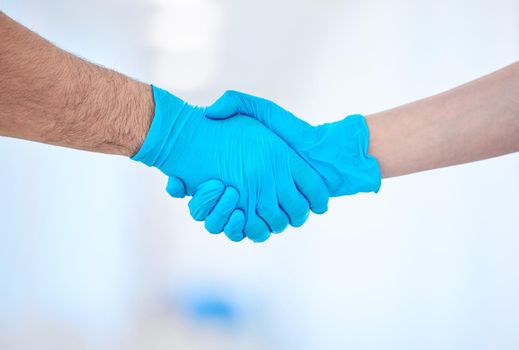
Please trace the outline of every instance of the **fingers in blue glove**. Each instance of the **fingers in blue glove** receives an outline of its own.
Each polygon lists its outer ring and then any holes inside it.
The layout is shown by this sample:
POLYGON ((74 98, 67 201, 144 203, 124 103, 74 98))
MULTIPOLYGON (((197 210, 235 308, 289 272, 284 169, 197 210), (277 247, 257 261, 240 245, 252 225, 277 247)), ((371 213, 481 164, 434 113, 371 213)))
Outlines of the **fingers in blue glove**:
POLYGON ((270 231, 274 233, 279 233, 285 230, 290 221, 287 215, 279 206, 278 199, 275 190, 276 186, 274 182, 267 181, 269 182, 263 183, 259 194, 259 198, 256 210, 257 215, 268 225, 270 231))
POLYGON ((199 221, 204 221, 217 203, 220 198, 224 192, 225 188, 224 184, 218 180, 209 180, 199 185, 189 203, 190 213, 194 220, 199 221))
POLYGON ((238 191, 231 187, 226 188, 222 182, 218 180, 210 180, 199 185, 192 198, 189 204, 191 214, 195 220, 200 221, 206 220, 205 227, 211 233, 219 233, 223 230, 228 238, 232 241, 238 242, 244 239, 245 214, 239 209, 235 209, 239 200, 239 195, 238 191))
POLYGON ((248 200, 248 211, 245 224, 244 232, 247 237, 251 240, 255 242, 263 242, 269 238, 271 233, 269 228, 262 218, 259 217, 256 212, 257 198, 255 193, 250 193, 248 200))
POLYGON ((287 227, 289 225, 290 221, 287 215, 279 206, 276 199, 268 202, 258 205, 257 211, 257 215, 268 225, 269 229, 272 233, 280 233, 284 231, 287 227))
POLYGON ((166 189, 167 193, 171 196, 175 198, 182 198, 186 196, 186 191, 185 186, 182 180, 175 176, 170 176, 172 177, 169 177, 166 189))
POLYGON ((292 166, 292 175, 298 189, 308 201, 311 211, 316 214, 322 214, 326 212, 328 208, 329 191, 322 177, 302 159, 298 157, 293 157, 292 166))
POLYGON ((227 224, 232 213, 235 209, 238 203, 239 199, 239 194, 237 190, 231 187, 227 187, 212 210, 208 215, 205 222, 205 227, 207 231, 213 234, 217 234, 222 232, 226 224, 227 224))
POLYGON ((245 235, 244 233, 245 221, 245 217, 244 212, 239 209, 235 209, 232 213, 227 223, 224 228, 224 233, 231 241, 238 242, 244 239, 245 235))
POLYGON ((245 225, 244 232, 247 237, 254 242, 258 243, 266 241, 270 236, 271 233, 269 228, 265 222, 254 212, 249 212, 245 225))
POLYGON ((280 182, 284 186, 281 188, 277 188, 277 193, 279 205, 288 216, 290 221, 290 225, 294 227, 298 227, 304 224, 308 217, 309 213, 309 204, 305 197, 298 190, 292 178, 288 179, 282 180, 280 182))

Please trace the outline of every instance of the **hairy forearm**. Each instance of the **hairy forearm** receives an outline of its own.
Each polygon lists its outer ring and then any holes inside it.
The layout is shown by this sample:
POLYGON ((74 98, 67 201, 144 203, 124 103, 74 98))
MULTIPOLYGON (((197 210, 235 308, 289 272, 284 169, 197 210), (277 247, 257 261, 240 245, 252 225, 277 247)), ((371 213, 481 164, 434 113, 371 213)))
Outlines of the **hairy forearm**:
POLYGON ((375 156, 379 161, 383 177, 389 177, 474 161, 519 151, 519 62, 491 74, 446 92, 390 110, 371 115, 366 118, 370 131, 370 140, 369 153, 375 156))
POLYGON ((153 115, 153 102, 150 87, 113 71, 95 65, 72 55, 58 48, 0 12, 0 135, 92 151, 130 156, 136 153, 145 137, 153 115))

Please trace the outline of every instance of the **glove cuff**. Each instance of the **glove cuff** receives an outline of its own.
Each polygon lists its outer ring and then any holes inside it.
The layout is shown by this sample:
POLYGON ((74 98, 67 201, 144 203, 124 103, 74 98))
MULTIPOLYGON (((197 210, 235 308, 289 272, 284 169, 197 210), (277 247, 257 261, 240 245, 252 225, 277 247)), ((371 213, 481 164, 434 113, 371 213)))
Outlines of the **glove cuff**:
POLYGON ((331 196, 351 195, 360 192, 378 192, 381 184, 381 175, 379 165, 376 158, 368 154, 369 140, 369 130, 364 117, 359 114, 347 116, 340 121, 319 126, 317 146, 320 150, 312 150, 312 163, 324 177, 330 191, 331 196))
POLYGON ((349 147, 351 152, 357 155, 355 162, 356 164, 355 171, 348 174, 350 182, 354 184, 358 192, 378 192, 381 185, 381 174, 378 160, 373 156, 368 153, 370 136, 369 129, 364 116, 359 114, 356 114, 345 117, 340 123, 344 131, 344 140, 351 140, 352 142, 349 147))
POLYGON ((162 162, 166 159, 177 138, 179 128, 177 126, 180 116, 185 108, 194 108, 179 98, 151 84, 155 108, 154 116, 150 128, 140 150, 130 159, 141 162, 149 166, 154 166, 159 167, 162 162))

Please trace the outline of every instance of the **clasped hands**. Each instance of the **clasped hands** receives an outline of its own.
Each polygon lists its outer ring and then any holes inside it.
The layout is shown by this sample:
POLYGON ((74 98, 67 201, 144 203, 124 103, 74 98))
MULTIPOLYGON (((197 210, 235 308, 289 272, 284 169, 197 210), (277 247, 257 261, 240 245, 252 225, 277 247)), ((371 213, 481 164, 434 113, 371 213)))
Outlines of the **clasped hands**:
POLYGON ((273 233, 280 233, 289 225, 296 227, 301 226, 307 219, 310 211, 317 214, 322 214, 327 211, 329 197, 348 195, 360 192, 377 192, 380 186, 381 176, 377 160, 368 154, 369 132, 364 117, 360 115, 352 115, 334 123, 312 126, 269 100, 229 90, 211 106, 204 108, 190 105, 168 92, 152 86, 155 108, 155 115, 143 145, 133 159, 158 168, 168 176, 167 192, 174 197, 192 196, 189 205, 191 216, 198 221, 205 221, 205 228, 213 234, 224 232, 231 241, 241 241, 245 236, 255 242, 265 241, 273 233))

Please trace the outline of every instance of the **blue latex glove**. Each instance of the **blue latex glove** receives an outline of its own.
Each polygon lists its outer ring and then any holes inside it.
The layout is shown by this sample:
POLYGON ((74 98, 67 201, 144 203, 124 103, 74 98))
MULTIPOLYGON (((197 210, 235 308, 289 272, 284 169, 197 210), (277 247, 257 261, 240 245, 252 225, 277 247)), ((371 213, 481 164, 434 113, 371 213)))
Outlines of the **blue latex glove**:
MULTIPOLYGON (((167 191, 174 197, 195 194, 198 189, 205 189, 201 185, 212 179, 218 179, 227 186, 233 187, 239 194, 228 190, 223 204, 217 203, 213 210, 218 209, 226 215, 214 215, 209 224, 213 231, 222 228, 234 240, 240 240, 244 235, 257 242, 266 240, 272 232, 281 232, 289 222, 293 226, 300 226, 307 220, 309 209, 316 213, 326 212, 329 193, 321 176, 305 162, 280 138, 254 119, 242 116, 223 121, 212 120, 206 117, 204 108, 192 106, 169 93, 152 86, 155 103, 155 116, 143 145, 133 159, 158 168, 169 177, 167 191), (231 211, 233 205, 239 210, 231 211), (231 205, 237 200, 239 204, 231 205), (242 232, 237 231, 243 226, 242 232)), ((196 220, 206 220, 211 212, 195 201, 191 212, 196 220)), ((216 186, 211 197, 197 196, 202 204, 219 191, 216 186)), ((207 188, 201 192, 206 193, 207 188)))
POLYGON ((351 195, 360 192, 378 192, 381 184, 381 175, 377 159, 368 154, 369 138, 369 131, 364 117, 360 115, 351 115, 337 122, 314 126, 310 125, 274 103, 268 100, 234 91, 228 91, 206 110, 207 116, 214 119, 225 119, 237 115, 247 115, 258 120, 283 139, 287 143, 322 176, 329 190, 331 196, 351 195))
MULTIPOLYGON (((241 241, 244 237, 243 232, 245 224, 245 216, 242 210, 238 209, 239 195, 238 191, 232 187, 226 186, 219 180, 213 179, 200 184, 195 191, 189 203, 190 215, 197 221, 205 221, 205 227, 207 231, 213 234, 218 234, 223 231, 229 239, 236 242, 241 241)), ((182 181, 175 176, 169 178, 168 185, 166 189, 169 194, 175 198, 182 198, 187 195, 182 181)))

